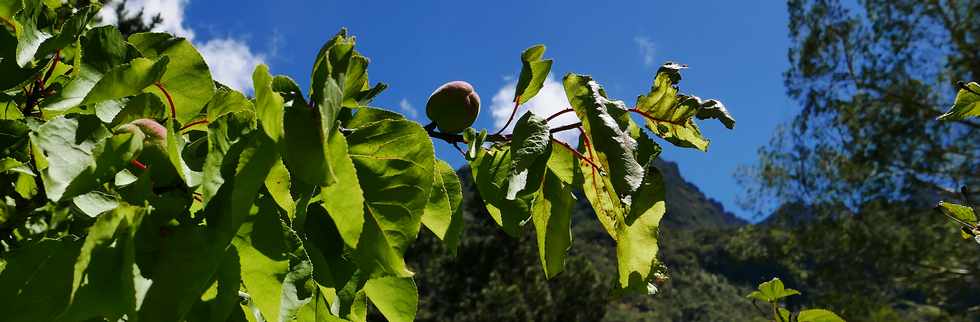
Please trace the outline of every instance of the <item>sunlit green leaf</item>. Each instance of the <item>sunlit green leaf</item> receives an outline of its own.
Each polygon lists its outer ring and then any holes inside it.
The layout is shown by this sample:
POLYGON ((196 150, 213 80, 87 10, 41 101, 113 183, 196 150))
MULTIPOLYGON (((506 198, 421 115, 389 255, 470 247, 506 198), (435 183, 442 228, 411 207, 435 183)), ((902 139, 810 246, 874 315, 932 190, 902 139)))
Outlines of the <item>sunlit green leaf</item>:
POLYGON ((830 311, 822 309, 812 309, 800 311, 796 321, 801 322, 845 322, 842 318, 836 314, 830 311))
POLYGON ((639 111, 645 120, 648 129, 654 133, 677 146, 684 147, 692 147, 706 152, 709 143, 707 139, 703 137, 699 128, 693 119, 696 115, 699 119, 714 118, 719 120, 729 129, 733 128, 735 121, 722 104, 715 100, 702 101, 699 97, 678 94, 677 83, 681 80, 680 71, 686 66, 668 62, 661 66, 657 73, 649 93, 638 97, 635 109, 639 111))
MULTIPOLYGON (((387 120, 373 123, 354 129, 353 133, 347 136, 350 157, 353 161, 366 202, 366 206, 379 225, 390 245, 402 254, 416 237, 420 228, 421 220, 433 182, 434 155, 432 144, 423 128, 414 122, 402 120, 387 120)), ((346 198, 346 196, 333 196, 333 198, 346 198)))
POLYGON ((553 61, 549 59, 547 60, 542 60, 546 46, 540 44, 528 48, 521 54, 522 68, 516 87, 514 101, 522 104, 528 101, 536 95, 543 86, 545 80, 550 72, 553 61))
POLYGON ((937 118, 939 120, 963 120, 974 117, 980 116, 980 85, 976 82, 971 82, 962 86, 957 93, 953 106, 945 113, 937 118))
POLYGON ((436 159, 436 164, 434 169, 432 190, 422 218, 422 223, 439 238, 446 243, 446 247, 454 253, 462 234, 463 230, 462 194, 460 181, 452 167, 444 161, 436 159))
POLYGON ((665 197, 665 190, 662 173, 653 165, 655 160, 650 160, 645 168, 645 172, 642 182, 638 188, 631 196, 633 201, 632 206, 623 221, 617 225, 617 256, 619 271, 619 282, 621 288, 635 290, 645 290, 647 285, 653 277, 660 262, 658 258, 659 248, 659 233, 660 223, 666 212, 665 197))
POLYGON ((415 284, 412 278, 386 277, 369 279, 364 286, 364 291, 367 297, 388 321, 397 322, 407 322, 414 321, 418 304, 418 292, 415 284))
POLYGON ((549 170, 545 177, 543 187, 539 195, 534 201, 532 208, 532 217, 536 232, 539 256, 547 278, 553 277, 564 270, 564 264, 568 249, 571 245, 571 217, 575 199, 572 193, 572 186, 566 184, 556 175, 549 170))
MULTIPOLYGON (((505 198, 509 200, 514 200, 519 192, 528 188, 535 192, 540 186, 540 182, 528 182, 529 177, 532 179, 541 178, 543 174, 534 174, 529 176, 529 172, 538 159, 542 157, 547 158, 550 147, 550 133, 547 123, 543 118, 539 117, 528 111, 518 121, 515 126, 510 146, 512 166, 505 198)), ((539 167, 538 171, 545 171, 539 167)))
MULTIPOLYGON (((200 53, 193 47, 190 41, 164 33, 140 33, 131 35, 128 39, 146 58, 153 59, 163 56, 168 56, 170 61, 159 83, 172 98, 177 116, 177 121, 182 124, 194 119, 215 93, 215 86, 208 67, 200 53)), ((167 101, 166 94, 157 87, 148 87, 147 91, 161 96, 162 100, 167 101)))
POLYGON ((267 321, 290 321, 300 307, 310 300, 309 296, 300 293, 306 280, 312 278, 312 268, 298 237, 280 218, 279 210, 270 198, 260 198, 252 209, 252 213, 240 227, 233 243, 239 254, 241 263, 241 277, 244 285, 267 321))

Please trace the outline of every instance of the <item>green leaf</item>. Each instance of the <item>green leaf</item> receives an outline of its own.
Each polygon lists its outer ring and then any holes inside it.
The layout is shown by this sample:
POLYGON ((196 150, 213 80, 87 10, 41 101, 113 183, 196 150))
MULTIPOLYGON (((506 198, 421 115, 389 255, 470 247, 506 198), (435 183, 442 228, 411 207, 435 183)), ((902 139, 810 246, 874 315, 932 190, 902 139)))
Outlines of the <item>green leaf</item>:
POLYGON ((341 29, 338 33, 324 44, 321 48, 316 58, 311 75, 310 91, 311 101, 318 102, 323 98, 323 89, 327 79, 332 78, 338 83, 344 82, 347 79, 341 75, 347 71, 347 66, 351 56, 355 53, 353 49, 355 42, 354 36, 347 36, 347 29, 341 29))
POLYGON ((142 147, 142 139, 126 133, 113 136, 103 127, 98 119, 90 116, 73 119, 58 117, 40 126, 37 132, 31 134, 32 140, 41 150, 47 158, 48 166, 40 172, 45 185, 45 190, 49 198, 55 201, 85 193, 101 183, 109 180, 131 160, 137 155, 142 147))
POLYGON ((202 171, 203 173, 201 185, 203 204, 207 205, 218 192, 220 187, 225 183, 226 179, 234 176, 234 160, 225 160, 232 157, 241 149, 241 145, 235 144, 246 137, 256 126, 254 113, 248 110, 236 113, 230 113, 216 119, 212 119, 208 125, 208 151, 202 171))
POLYGON ((980 85, 976 82, 971 82, 962 86, 957 93, 953 106, 945 113, 937 118, 939 120, 949 121, 950 120, 965 120, 972 117, 980 116, 980 85))
POLYGON ((585 134, 591 142, 592 150, 597 156, 592 159, 600 163, 604 171, 608 171, 613 190, 619 195, 630 195, 638 188, 644 173, 642 165, 635 159, 634 152, 637 146, 636 141, 619 121, 610 114, 611 110, 618 110, 622 111, 626 109, 622 101, 612 101, 607 98, 602 87, 588 76, 569 74, 564 79, 565 90, 571 104, 582 124, 585 134))
MULTIPOLYGON (((194 119, 215 93, 215 86, 208 67, 200 53, 193 46, 190 41, 163 33, 138 33, 130 36, 128 40, 133 45, 147 58, 154 59, 163 56, 168 56, 170 61, 159 83, 170 95, 173 101, 177 116, 177 121, 182 124, 194 119)), ((160 96, 166 102, 165 94, 155 86, 146 90, 160 96)))
POLYGON ((110 123, 113 128, 120 125, 132 122, 138 119, 152 119, 156 120, 165 119, 169 113, 167 108, 158 96, 148 93, 143 93, 127 99, 122 109, 115 115, 110 123))
POLYGON ((216 92, 207 105, 207 120, 214 120, 228 113, 238 112, 244 110, 254 110, 255 108, 252 102, 247 99, 242 93, 223 86, 218 88, 216 92))
POLYGON ((169 62, 169 58, 165 56, 154 61, 143 58, 136 58, 128 63, 116 67, 106 73, 91 89, 80 104, 84 105, 136 95, 142 92, 145 88, 150 86, 159 81, 163 75, 169 62))
MULTIPOLYGON (((21 87, 32 80, 33 76, 38 74, 45 66, 43 64, 33 67, 23 68, 18 64, 16 56, 17 54, 17 37, 4 28, 0 32, 0 75, 4 75, 0 80, 0 91, 5 91, 12 88, 21 87)), ((9 1, 12 2, 20 3, 20 1, 9 1)))
POLYGON ((754 291, 747 297, 769 302, 775 302, 785 297, 801 294, 799 291, 792 289, 787 289, 779 278, 773 278, 772 280, 759 284, 758 291, 754 291))
MULTIPOLYGON (((262 122, 263 129, 270 138, 277 142, 284 136, 284 98, 271 89, 273 80, 267 65, 261 64, 255 68, 252 76, 255 90, 255 108, 258 119, 262 122)), ((296 106, 296 102, 294 102, 293 108, 301 108, 306 106, 296 106)), ((303 130, 309 130, 307 126, 299 126, 303 130)), ((313 137, 305 137, 306 140, 312 141, 313 137)), ((295 126, 288 126, 291 130, 295 126)), ((287 143, 287 148, 292 145, 287 143)))
POLYGON ((122 205, 109 212, 99 216, 95 223, 90 227, 79 256, 74 266, 74 275, 72 291, 72 303, 65 315, 73 320, 86 320, 97 317, 107 317, 115 319, 132 314, 137 306, 137 297, 134 280, 140 273, 135 265, 136 240, 135 235, 148 209, 127 205, 122 205))
POLYGON ((978 219, 975 213, 973 208, 953 203, 945 202, 940 202, 937 207, 941 211, 949 216, 955 218, 968 224, 976 226, 978 223, 978 219))
POLYGON ((38 24, 38 19, 43 10, 41 2, 37 1, 24 1, 25 6, 14 16, 14 20, 19 26, 17 30, 16 62, 20 67, 24 67, 31 63, 37 53, 43 42, 52 37, 50 33, 40 30, 38 24))
POLYGON ((43 56, 70 45, 75 42, 78 38, 84 32, 89 21, 97 12, 96 6, 87 6, 77 9, 60 27, 58 32, 51 37, 45 40, 38 49, 35 57, 43 56))
POLYGON ((549 170, 545 177, 544 184, 539 196, 535 199, 532 208, 532 217, 536 232, 539 256, 547 278, 551 278, 562 272, 567 252, 571 245, 571 215, 575 204, 572 192, 573 187, 562 182, 560 178, 549 170))
POLYGON ((94 218, 107 211, 115 209, 120 205, 118 197, 98 191, 94 191, 77 196, 72 199, 73 204, 85 214, 94 218))
POLYGON ((348 143, 346 138, 335 129, 328 138, 327 162, 331 163, 336 175, 336 181, 331 185, 321 186, 320 195, 324 201, 322 205, 338 228, 344 242, 348 247, 356 248, 363 229, 364 221, 364 207, 365 197, 353 162, 348 152, 348 143))
POLYGON ((549 74, 553 61, 549 59, 547 60, 542 60, 543 55, 545 50, 545 46, 540 44, 528 48, 524 50, 521 56, 522 66, 521 72, 516 87, 514 101, 519 104, 523 104, 535 96, 543 86, 543 84, 549 74))
POLYGON ((264 134, 252 131, 235 142, 223 156, 222 168, 228 173, 222 173, 224 182, 217 193, 203 210, 208 224, 207 231, 195 226, 173 228, 172 236, 161 238, 157 252, 150 252, 144 256, 152 256, 152 263, 146 263, 148 269, 141 269, 153 280, 139 313, 140 321, 171 321, 180 320, 213 282, 213 274, 220 265, 226 249, 244 221, 248 219, 258 192, 263 185, 269 171, 273 167, 278 156, 275 143, 264 134))
POLYGON ((61 239, 43 239, 37 242, 22 246, 8 254, 5 254, 6 265, 0 273, 0 299, 0 308, 6 321, 17 322, 52 321, 67 308, 72 287, 73 265, 81 247, 82 242, 71 237, 66 237, 61 239))
POLYGON ((691 147, 706 151, 710 142, 702 136, 699 128, 693 119, 696 115, 699 119, 712 118, 718 119, 729 129, 733 128, 735 121, 720 102, 713 100, 703 101, 696 96, 679 95, 676 84, 681 80, 680 71, 687 66, 668 62, 659 69, 649 93, 638 97, 635 109, 641 113, 646 121, 647 128, 652 132, 679 147, 691 147))
MULTIPOLYGON (((340 289, 349 281, 357 268, 348 255, 349 248, 345 249, 345 244, 335 223, 320 205, 311 204, 305 214, 306 220, 300 233, 304 235, 303 244, 313 265, 313 277, 318 285, 333 289, 340 289)), ((362 211, 362 220, 364 215, 362 211)))
POLYGON ((369 279, 364 286, 364 291, 367 297, 388 321, 395 322, 409 322, 414 321, 419 301, 417 288, 412 278, 386 277, 369 279))
MULTIPOLYGON (((121 65, 137 57, 138 52, 123 40, 123 35, 114 27, 108 26, 94 28, 87 31, 81 43, 82 54, 81 62, 76 62, 77 70, 70 81, 59 91, 53 96, 45 99, 42 103, 42 107, 47 114, 64 114, 79 106, 91 90, 105 74, 117 66, 121 65)), ((91 114, 95 111, 87 111, 86 114, 91 114)))
POLYGON ((301 97, 290 100, 287 104, 284 122, 286 126, 285 141, 285 164, 295 176, 304 182, 313 185, 331 185, 336 182, 338 174, 333 170, 331 161, 326 155, 332 148, 329 144, 330 137, 338 129, 336 120, 340 109, 340 90, 332 80, 328 80, 321 92, 324 96, 315 109, 308 107, 301 97))
MULTIPOLYGON (((518 193, 528 186, 529 171, 539 158, 547 153, 550 148, 550 135, 549 128, 545 120, 528 111, 516 123, 510 147, 512 158, 512 168, 506 195, 506 200, 515 200, 518 193)), ((540 181, 531 183, 530 187, 535 191, 540 188, 540 181)), ((531 178, 541 178, 542 174, 533 174, 531 178)))
POLYGON ((631 197, 633 204, 623 221, 617 225, 617 256, 621 288, 631 290, 647 290, 646 285, 650 282, 660 263, 657 257, 659 250, 659 225, 666 212, 665 197, 665 190, 662 173, 654 166, 654 160, 650 160, 646 165, 643 179, 639 187, 631 197))
POLYGON ((290 190, 291 185, 290 180, 290 174, 281 160, 277 160, 265 180, 265 186, 269 194, 279 207, 286 212, 288 219, 295 220, 295 213, 296 203, 293 199, 290 190))
MULTIPOLYGON (((531 217, 531 207, 536 194, 537 190, 526 193, 521 192, 513 201, 505 198, 511 172, 512 163, 511 158, 511 149, 504 147, 494 146, 487 150, 479 148, 475 159, 469 162, 472 173, 473 179, 489 213, 496 223, 508 234, 512 236, 517 236, 521 226, 531 217)), ((548 161, 542 157, 543 162, 537 162, 529 172, 531 174, 544 174, 544 170, 548 161)), ((527 179, 531 182, 540 182, 540 178, 527 179)))
POLYGON ((422 223, 440 239, 444 241, 448 249, 455 254, 463 231, 462 193, 460 181, 453 168, 443 160, 436 160, 433 177, 434 181, 422 219, 422 223))
POLYGON ((267 321, 291 321, 298 309, 311 299, 307 294, 299 294, 303 289, 303 284, 312 277, 312 267, 298 237, 280 218, 278 208, 269 197, 258 199, 251 214, 240 227, 232 243, 237 250, 240 257, 242 282, 267 321))
POLYGON ((386 120, 405 120, 404 116, 398 113, 392 111, 379 108, 369 107, 364 107, 362 106, 356 110, 357 112, 343 125, 347 128, 355 128, 362 127, 371 123, 386 120))
MULTIPOLYGON (((353 161, 366 202, 366 207, 374 217, 389 243, 399 254, 403 254, 411 242, 415 240, 421 225, 421 220, 433 182, 434 154, 432 144, 425 130, 416 123, 404 120, 387 120, 368 124, 355 129, 347 138, 349 145, 349 155, 353 161)), ((333 195, 332 199, 348 197, 333 195)), ((324 203, 334 202, 325 198, 324 203)))
POLYGON ((387 87, 387 85, 379 83, 370 88, 369 84, 367 68, 370 60, 354 50, 355 42, 354 36, 348 36, 346 29, 341 29, 341 31, 322 46, 316 58, 311 78, 311 100, 316 102, 321 100, 324 96, 322 90, 325 83, 331 78, 338 85, 342 93, 340 102, 342 106, 353 108, 369 104, 372 99, 387 87))
POLYGON ((802 310, 797 317, 796 321, 801 322, 844 322, 845 320, 839 316, 832 312, 827 310, 821 309, 802 310))

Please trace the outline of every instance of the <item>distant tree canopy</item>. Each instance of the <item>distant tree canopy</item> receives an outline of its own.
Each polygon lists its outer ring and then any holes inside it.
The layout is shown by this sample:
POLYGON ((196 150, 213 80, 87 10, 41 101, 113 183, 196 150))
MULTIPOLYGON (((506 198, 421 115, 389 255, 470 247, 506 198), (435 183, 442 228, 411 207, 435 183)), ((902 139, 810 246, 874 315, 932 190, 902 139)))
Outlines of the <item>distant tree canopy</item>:
POLYGON ((980 1, 904 0, 862 0, 857 3, 835 0, 789 0, 789 32, 792 43, 788 55, 791 67, 784 73, 788 94, 800 103, 801 110, 797 117, 774 136, 770 145, 760 149, 760 163, 740 174, 748 190, 741 198, 743 206, 765 212, 766 207, 791 202, 832 205, 853 211, 871 200, 934 202, 937 196, 967 184, 976 192, 980 162, 980 141, 976 140, 980 126, 976 121, 940 122, 934 119, 952 103, 957 81, 980 80, 980 1))

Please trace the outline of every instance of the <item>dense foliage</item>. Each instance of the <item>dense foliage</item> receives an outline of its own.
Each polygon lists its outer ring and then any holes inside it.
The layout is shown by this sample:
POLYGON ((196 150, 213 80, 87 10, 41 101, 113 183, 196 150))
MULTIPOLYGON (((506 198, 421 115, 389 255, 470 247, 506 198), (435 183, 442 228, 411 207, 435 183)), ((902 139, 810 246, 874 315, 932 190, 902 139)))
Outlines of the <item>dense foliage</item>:
POLYGON ((788 4, 791 47, 788 54, 790 67, 785 74, 787 93, 800 104, 800 113, 761 150, 759 163, 744 174, 747 190, 742 199, 750 207, 766 213, 784 203, 824 204, 858 210, 864 203, 882 200, 911 203, 929 208, 942 198, 956 195, 960 186, 969 186, 973 195, 980 184, 980 146, 976 140, 980 126, 976 120, 936 121, 953 97, 957 81, 980 79, 980 14, 980 1, 902 0, 789 0, 788 4))
MULTIPOLYGON (((548 119, 528 112, 518 118, 512 135, 467 129, 464 134, 441 133, 369 104, 387 85, 368 83, 368 59, 355 50, 355 39, 343 30, 322 47, 314 63, 307 95, 289 76, 272 75, 264 65, 253 73, 254 99, 214 81, 201 55, 188 40, 164 33, 140 32, 125 37, 115 26, 91 27, 98 3, 24 0, 0 3, 4 27, 0 34, 2 169, 0 227, 0 310, 9 321, 143 320, 365 321, 370 302, 378 314, 395 322, 415 319, 419 292, 405 255, 424 226, 455 252, 462 234, 461 183, 454 170, 434 156, 431 138, 469 145, 464 153, 487 213, 504 232, 515 237, 526 223, 534 227, 538 258, 546 278, 556 277, 566 266, 574 192, 581 189, 616 248, 614 293, 655 293, 667 277, 657 244, 666 207, 663 177, 655 165, 661 149, 631 117, 642 118, 648 131, 677 146, 707 150, 708 144, 693 119, 717 119, 730 129, 735 121, 720 102, 678 93, 682 65, 667 62, 657 72, 650 92, 639 96, 634 107, 608 97, 602 87, 588 75, 568 74, 563 82, 572 107, 559 113, 575 113, 582 123, 551 128, 548 119), (574 145, 553 139, 551 133, 577 129, 581 139, 574 145)), ((544 46, 533 46, 523 53, 514 111, 540 90, 552 61, 542 59, 544 46)))

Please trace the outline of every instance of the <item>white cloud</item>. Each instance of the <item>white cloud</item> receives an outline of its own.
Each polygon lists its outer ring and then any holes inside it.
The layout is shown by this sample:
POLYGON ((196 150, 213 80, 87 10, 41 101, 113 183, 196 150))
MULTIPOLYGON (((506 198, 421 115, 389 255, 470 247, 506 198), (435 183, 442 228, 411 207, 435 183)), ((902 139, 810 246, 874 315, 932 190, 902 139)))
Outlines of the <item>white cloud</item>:
POLYGON ((399 109, 407 116, 412 119, 417 119, 419 115, 418 111, 407 99, 403 98, 399 103, 399 109))
MULTIPOLYGON (((570 104, 564 91, 562 84, 549 75, 546 79, 542 88, 531 100, 521 106, 511 123, 504 132, 509 132, 513 130, 514 124, 524 112, 529 110, 541 117, 546 118, 562 110, 570 108, 570 104)), ((513 108, 513 99, 516 85, 516 81, 511 81, 498 90, 491 100, 491 111, 495 128, 500 128, 505 124, 513 108)), ((575 123, 579 121, 574 113, 569 112, 561 115, 550 121, 549 124, 552 128, 564 125, 575 123)), ((574 130, 560 132, 555 134, 556 139, 575 145, 578 141, 578 131, 574 130)))
POLYGON ((655 45, 649 37, 641 36, 636 36, 633 40, 637 47, 638 47, 643 58, 644 65, 648 67, 653 66, 655 62, 654 62, 656 50, 655 45))
POLYGON ((211 39, 202 45, 198 44, 198 49, 211 69, 212 75, 215 80, 232 88, 248 91, 252 91, 252 80, 251 76, 255 66, 264 63, 265 59, 264 55, 253 53, 247 45, 242 41, 230 38, 211 39))
MULTIPOLYGON (((229 37, 221 38, 214 38, 203 42, 196 38, 194 30, 184 24, 184 11, 191 0, 126 0, 125 5, 129 14, 134 14, 143 9, 143 20, 148 23, 155 15, 159 14, 163 22, 155 27, 154 31, 168 32, 192 41, 198 49, 211 69, 213 78, 218 81, 230 87, 247 92, 252 92, 251 75, 256 65, 265 63, 265 54, 253 52, 244 40, 229 37)), ((105 24, 114 24, 119 21, 113 8, 120 0, 112 0, 107 2, 99 14, 105 24)))

